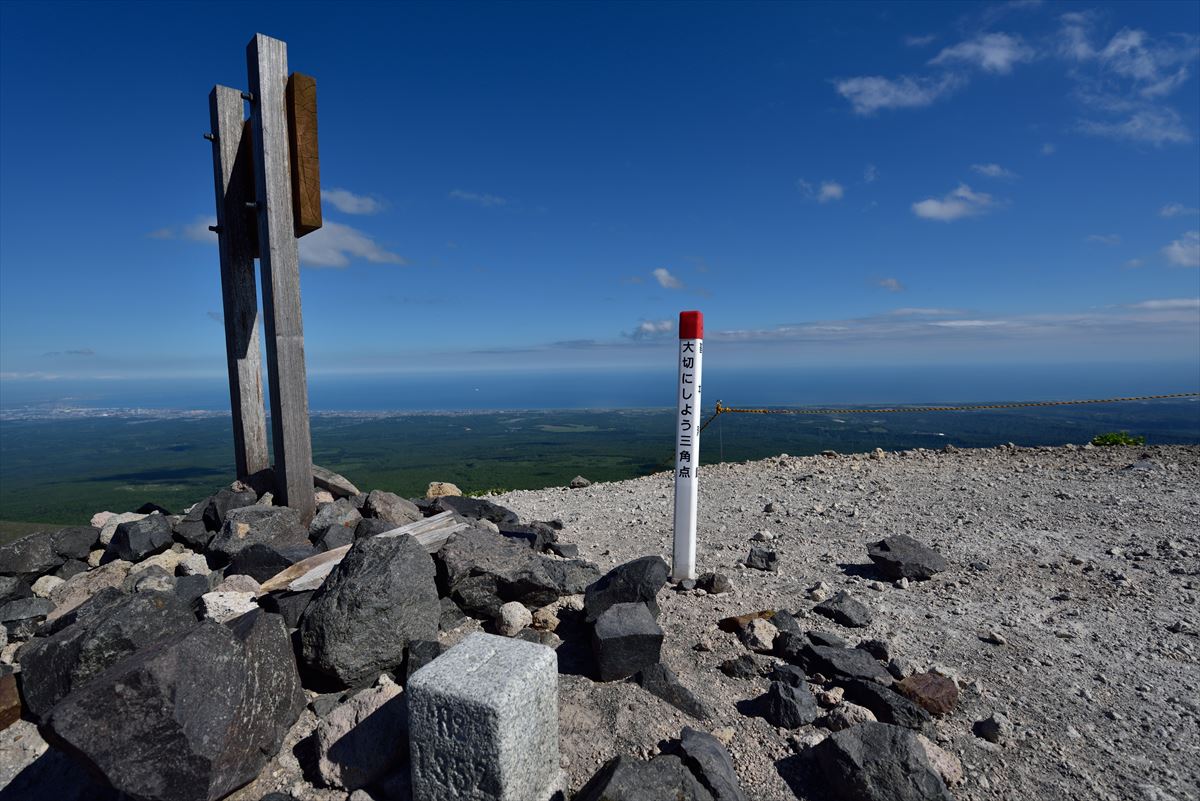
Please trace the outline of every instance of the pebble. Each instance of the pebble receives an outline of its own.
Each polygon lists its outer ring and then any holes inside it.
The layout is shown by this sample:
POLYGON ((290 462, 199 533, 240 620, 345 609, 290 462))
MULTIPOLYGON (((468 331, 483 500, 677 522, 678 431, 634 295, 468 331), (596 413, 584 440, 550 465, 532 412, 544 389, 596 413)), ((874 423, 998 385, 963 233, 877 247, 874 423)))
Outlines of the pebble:
POLYGON ((497 632, 503 636, 513 637, 523 629, 533 623, 533 616, 521 602, 512 601, 501 605, 496 622, 497 632))

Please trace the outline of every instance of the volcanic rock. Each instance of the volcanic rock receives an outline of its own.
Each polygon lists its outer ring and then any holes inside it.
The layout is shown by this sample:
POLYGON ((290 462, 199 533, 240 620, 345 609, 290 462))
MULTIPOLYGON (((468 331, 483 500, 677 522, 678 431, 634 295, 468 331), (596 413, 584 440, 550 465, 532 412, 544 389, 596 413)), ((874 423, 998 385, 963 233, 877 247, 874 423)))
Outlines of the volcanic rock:
POLYGON ((591 486, 591 481, 580 475, 578 475, 571 479, 568 485, 569 489, 582 489, 591 486))
POLYGON ((440 656, 447 650, 447 646, 436 640, 411 640, 408 644, 405 665, 405 682, 414 673, 440 656))
POLYGON ((890 685, 893 681, 891 676, 883 666, 866 652, 859 649, 809 645, 802 649, 800 655, 800 664, 809 673, 819 673, 836 682, 841 683, 857 679, 877 682, 884 685, 890 685))
POLYGON ((258 499, 256 495, 252 490, 235 491, 223 488, 205 502, 199 503, 185 519, 192 519, 198 509, 200 513, 200 518, 208 531, 217 532, 221 530, 230 511, 255 505, 258 499))
POLYGON ((1012 735, 1012 725, 1006 716, 1000 713, 994 713, 987 718, 974 722, 972 729, 976 736, 993 743, 1002 744, 1012 735))
POLYGON ((57 554, 65 559, 85 560, 92 549, 99 543, 100 533, 99 529, 89 526, 76 526, 58 530, 51 535, 52 547, 57 554))
POLYGON ((807 682, 807 676, 801 668, 795 665, 787 664, 781 664, 773 666, 767 678, 773 682, 780 682, 790 686, 797 687, 804 686, 807 682))
POLYGON ((667 581, 669 569, 665 561, 660 556, 645 556, 617 566, 585 589, 585 604, 586 621, 595 622, 607 609, 616 604, 643 602, 656 619, 659 612, 656 597, 667 581))
POLYGON ((342 498, 330 503, 323 505, 315 515, 309 526, 309 538, 314 541, 326 532, 328 528, 336 526, 348 529, 351 539, 354 530, 359 521, 363 519, 362 515, 349 499, 342 498))
POLYGON ((959 694, 958 686, 953 680, 934 673, 922 673, 909 676, 895 684, 895 689, 901 694, 918 704, 931 714, 937 716, 948 714, 956 705, 959 694))
POLYGON ((380 685, 363 690, 322 716, 315 733, 319 756, 317 768, 326 785, 353 791, 376 781, 396 765, 407 752, 407 715, 400 687, 384 676, 380 685))
POLYGON ((765 571, 774 572, 778 570, 778 556, 776 552, 760 546, 755 546, 750 549, 749 554, 745 561, 746 567, 765 571))
POLYGON ((604 765, 576 795, 574 801, 689 801, 712 801, 713 796, 687 768, 679 757, 672 755, 660 755, 649 761, 644 762, 622 755, 614 758, 604 765))
POLYGON ((170 521, 160 514, 151 514, 140 520, 122 523, 117 528, 106 549, 103 561, 108 562, 119 560, 137 562, 170 547, 173 541, 173 532, 170 521))
POLYGON ((719 666, 720 671, 731 678, 746 679, 752 679, 761 675, 761 669, 753 654, 742 654, 737 657, 725 660, 719 666))
POLYGON ((0 731, 6 729, 15 722, 20 719, 22 711, 21 699, 18 691, 17 682, 13 669, 10 665, 0 665, 0 731))
POLYGON ((267 611, 280 615, 289 629, 297 628, 300 620, 315 594, 315 590, 294 592, 280 591, 267 594, 258 598, 258 604, 267 611))
POLYGON ((52 536, 49 532, 36 532, 0 547, 0 574, 19 577, 32 581, 41 575, 52 571, 60 565, 65 559, 55 551, 52 536))
POLYGON ((255 505, 230 510, 220 531, 210 543, 209 554, 220 561, 227 561, 226 575, 248 574, 261 583, 294 563, 315 553, 297 512, 287 507, 268 507, 255 505))
POLYGON ((398 527, 420 520, 423 516, 419 508, 411 501, 389 492, 378 490, 373 490, 367 495, 362 507, 362 513, 365 517, 376 519, 388 524, 393 528, 398 527))
POLYGON ((257 603, 255 594, 251 592, 222 592, 214 591, 202 595, 200 599, 200 612, 204 618, 223 623, 259 608, 257 603))
POLYGON ((259 611, 226 625, 206 620, 179 634, 145 647, 66 695, 47 715, 42 729, 49 740, 89 765, 119 791, 147 801, 216 801, 253 779, 279 749, 287 731, 303 710, 305 701, 285 627, 279 617, 259 611))
POLYGON ((875 714, 869 709, 854 703, 844 702, 836 706, 827 713, 823 722, 826 727, 833 731, 842 731, 858 724, 877 721, 875 714))
POLYGON ((912 701, 889 688, 872 681, 855 680, 845 683, 845 699, 871 710, 877 719, 882 722, 919 730, 932 719, 927 711, 912 701))
POLYGON ((8 640, 26 639, 32 636, 37 629, 45 620, 47 615, 53 611, 54 605, 51 601, 41 598, 32 597, 13 600, 0 606, 0 621, 7 631, 8 640))
POLYGON ((812 753, 816 769, 830 798, 836 801, 954 801, 939 774, 931 764, 914 732, 884 723, 867 722, 835 733, 815 746, 812 753))
POLYGON ((499 526, 520 524, 519 515, 506 508, 486 500, 461 496, 448 495, 437 498, 432 507, 435 513, 451 511, 468 520, 487 520, 499 526))
POLYGON ((593 632, 593 651, 596 658, 600 681, 609 681, 627 677, 644 668, 659 662, 664 633, 644 603, 615 603, 603 612, 597 620, 593 632))
POLYGON ((433 561, 421 545, 410 536, 376 536, 356 542, 316 592, 300 620, 301 654, 306 663, 350 686, 381 671, 401 664, 407 642, 416 639, 435 639, 441 610, 436 585, 433 561))
POLYGON ((880 541, 868 547, 868 556, 885 576, 892 579, 926 580, 948 568, 948 563, 941 554, 907 535, 897 535, 880 541))
POLYGON ((425 497, 427 499, 435 499, 443 497, 458 497, 462 495, 461 491, 454 483, 434 481, 429 483, 425 497))
POLYGON ((346 498, 360 494, 358 488, 351 482, 343 476, 332 471, 314 464, 312 469, 314 488, 327 491, 337 498, 346 498))
POLYGON ((748 797, 742 790, 732 760, 723 745, 711 734, 686 727, 682 730, 680 749, 685 764, 691 771, 711 793, 715 801, 748 801, 748 797))
POLYGON ((197 622, 187 605, 173 594, 151 591, 128 596, 114 588, 106 588, 51 625, 52 634, 31 639, 19 651, 17 657, 22 667, 21 682, 26 708, 36 718, 41 718, 62 698, 120 660, 149 644, 191 628, 197 622))
POLYGON ((497 633, 510 637, 515 636, 519 631, 532 624, 532 616, 530 611, 521 603, 513 601, 504 604, 500 607, 496 622, 497 633))
POLYGON ((30 583, 22 578, 15 576, 0 576, 0 605, 11 600, 32 596, 32 589, 30 583))
POLYGON ((870 610, 863 604, 855 599, 847 591, 840 591, 830 599, 816 606, 813 611, 831 619, 838 624, 849 627, 866 627, 871 621, 873 616, 870 610))
POLYGON ((767 692, 760 700, 762 715, 772 725, 789 729, 794 729, 813 722, 821 714, 818 705, 807 685, 794 686, 773 680, 767 692))
POLYGON ((727 592, 731 589, 732 585, 728 576, 720 573, 709 572, 700 575, 696 581, 696 588, 703 590, 709 594, 719 594, 727 592))

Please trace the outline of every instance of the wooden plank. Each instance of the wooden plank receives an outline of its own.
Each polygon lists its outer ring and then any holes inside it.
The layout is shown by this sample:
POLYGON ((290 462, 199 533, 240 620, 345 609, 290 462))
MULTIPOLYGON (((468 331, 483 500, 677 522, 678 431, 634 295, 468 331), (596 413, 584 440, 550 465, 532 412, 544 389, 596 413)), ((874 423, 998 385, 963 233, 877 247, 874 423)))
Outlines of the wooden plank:
POLYGON ((320 228, 322 223, 317 117, 316 82, 312 76, 295 73, 289 77, 286 92, 288 119, 293 208, 293 220, 295 236, 299 238, 320 228))
MULTIPOLYGON (((263 582, 260 588, 260 594, 282 590, 299 591, 315 589, 322 585, 325 579, 341 561, 352 546, 346 545, 310 557, 294 564, 263 582)), ((468 522, 448 511, 406 525, 377 535, 381 537, 412 536, 430 553, 436 553, 452 535, 471 526, 468 522)))
POLYGON ((223 310, 237 477, 243 480, 270 465, 268 459, 259 334, 259 318, 254 261, 257 245, 257 233, 253 218, 246 208, 246 202, 253 199, 253 172, 250 137, 243 120, 243 101, 239 90, 217 85, 210 94, 210 109, 223 310))
POLYGON ((306 523, 316 514, 313 493, 311 446, 301 308, 298 245, 294 234, 285 99, 287 68, 286 43, 258 33, 247 46, 251 114, 255 159, 255 177, 268 378, 270 392, 276 488, 278 501, 298 511, 306 523))

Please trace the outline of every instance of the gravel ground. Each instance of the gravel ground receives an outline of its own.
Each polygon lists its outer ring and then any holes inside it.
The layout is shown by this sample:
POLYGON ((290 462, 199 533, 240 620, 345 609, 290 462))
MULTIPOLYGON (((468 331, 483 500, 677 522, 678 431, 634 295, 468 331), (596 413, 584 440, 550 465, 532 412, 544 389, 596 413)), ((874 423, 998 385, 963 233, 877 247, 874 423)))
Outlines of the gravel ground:
MULTIPOLYGON (((962 691, 956 710, 932 724, 932 738, 962 761, 966 779, 953 790, 958 799, 1200 799, 1200 792, 1200 447, 1100 448, 1065 446, 798 458, 784 455, 759 462, 707 467, 701 484, 698 570, 727 572, 735 589, 723 595, 662 591, 663 659, 717 714, 701 726, 727 739, 743 786, 754 800, 807 798, 787 759, 827 732, 807 726, 790 733, 738 712, 736 704, 765 692, 767 681, 730 679, 717 669, 719 662, 747 651, 734 637, 715 628, 719 617, 781 607, 797 613, 802 626, 838 634, 851 642, 885 638, 899 659, 913 669, 933 669, 956 678, 962 691), (873 580, 865 545, 892 534, 907 534, 937 549, 953 563, 949 571, 905 588, 873 580), (850 630, 812 613, 806 591, 819 581, 851 592, 876 614, 869 628, 850 630), (777 574, 740 567, 759 531, 766 531, 781 561, 777 574), (997 746, 972 735, 972 723, 998 711, 1015 725, 1009 742, 997 746), (984 641, 993 632, 1003 644, 984 641)), ((672 516, 670 473, 574 490, 517 491, 492 498, 528 519, 565 521, 564 537, 604 568, 652 553, 669 560, 672 516)), ((630 683, 600 684, 565 674, 560 685, 562 749, 572 789, 578 789, 602 762, 619 753, 647 755, 695 721, 630 683)))

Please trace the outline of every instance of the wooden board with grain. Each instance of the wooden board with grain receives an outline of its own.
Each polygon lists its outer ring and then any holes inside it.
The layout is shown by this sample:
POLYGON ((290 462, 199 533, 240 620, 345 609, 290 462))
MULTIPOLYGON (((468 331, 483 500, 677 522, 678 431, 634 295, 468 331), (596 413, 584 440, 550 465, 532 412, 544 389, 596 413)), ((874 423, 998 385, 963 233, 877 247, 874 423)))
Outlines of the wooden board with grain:
POLYGON ((296 237, 301 237, 322 227, 322 218, 317 116, 316 81, 312 76, 295 73, 288 78, 286 91, 289 137, 290 167, 294 231, 296 237))

